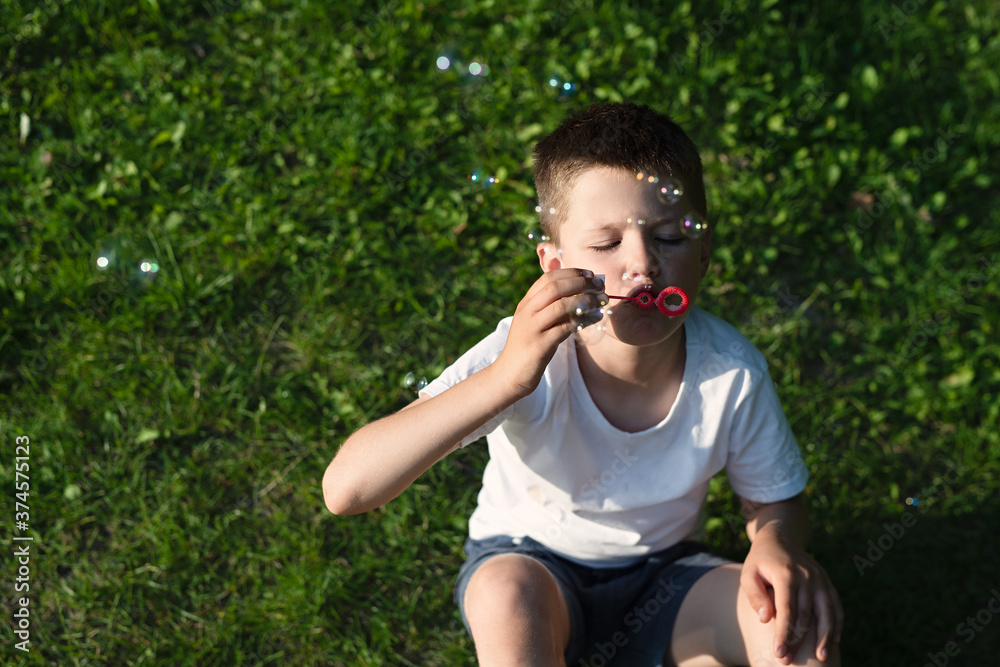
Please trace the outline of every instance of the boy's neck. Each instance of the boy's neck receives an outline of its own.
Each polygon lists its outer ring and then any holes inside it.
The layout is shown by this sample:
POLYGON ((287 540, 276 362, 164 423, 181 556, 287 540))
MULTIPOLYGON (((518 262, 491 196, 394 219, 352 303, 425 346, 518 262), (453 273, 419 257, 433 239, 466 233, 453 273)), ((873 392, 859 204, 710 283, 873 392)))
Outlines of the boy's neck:
POLYGON ((577 357, 580 371, 591 397, 609 422, 622 430, 632 432, 653 427, 665 418, 673 404, 683 379, 686 357, 686 332, 683 326, 676 334, 654 346, 642 347, 629 346, 617 342, 613 345, 577 346, 577 357))

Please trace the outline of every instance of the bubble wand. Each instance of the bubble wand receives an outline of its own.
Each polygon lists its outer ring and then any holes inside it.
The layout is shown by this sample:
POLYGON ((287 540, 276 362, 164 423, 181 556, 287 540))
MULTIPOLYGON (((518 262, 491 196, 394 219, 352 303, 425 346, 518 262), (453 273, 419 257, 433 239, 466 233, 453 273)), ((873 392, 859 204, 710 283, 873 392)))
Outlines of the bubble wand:
POLYGON ((617 299, 635 302, 640 307, 646 309, 650 309, 655 306, 663 314, 669 317, 677 317, 684 313, 687 309, 689 305, 689 299, 687 294, 680 287, 674 286, 669 286, 664 289, 654 298, 650 292, 643 291, 635 297, 607 295, 609 299, 617 299), (666 299, 672 294, 677 294, 681 299, 681 304, 678 306, 670 306, 666 304, 666 299))

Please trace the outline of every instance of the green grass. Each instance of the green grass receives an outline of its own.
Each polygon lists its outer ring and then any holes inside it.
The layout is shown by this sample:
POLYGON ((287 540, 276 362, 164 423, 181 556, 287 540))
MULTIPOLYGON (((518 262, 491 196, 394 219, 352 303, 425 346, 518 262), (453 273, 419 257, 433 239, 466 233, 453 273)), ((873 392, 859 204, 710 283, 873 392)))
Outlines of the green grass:
MULTIPOLYGON (((450 595, 486 452, 475 446, 440 463, 393 503, 361 517, 334 517, 324 510, 319 482, 326 465, 348 433, 411 399, 401 383, 409 371, 431 378, 510 312, 538 272, 526 234, 535 224, 529 148, 569 112, 597 100, 629 99, 671 113, 696 138, 705 162, 715 257, 700 305, 734 323, 764 351, 811 470, 812 549, 839 586, 847 612, 844 652, 846 665, 919 665, 954 640, 962 651, 949 665, 987 665, 1000 651, 1000 618, 969 638, 958 625, 984 607, 998 585, 1000 366, 1000 167, 1000 15, 993 3, 736 3, 728 15, 722 3, 453 3, 454 9, 400 0, 374 10, 360 2, 81 2, 1 0, 0 188, 0 470, 8 490, 3 548, 13 550, 14 438, 25 434, 31 441, 31 654, 16 652, 9 632, 0 651, 6 662, 29 665, 455 665, 475 662, 450 595), (881 540, 889 548, 861 572, 856 562, 881 540), (884 537, 906 510, 914 521, 897 540, 884 537), (501 179, 484 189, 466 178, 478 168, 501 179), (567 96, 548 85, 552 76, 577 85, 567 96), (153 278, 136 271, 142 258, 159 264, 153 278), (467 74, 473 60, 490 66, 486 77, 467 74), (440 72, 433 62, 444 53, 456 66, 440 72), (22 113, 31 129, 21 142, 22 113)), ((720 553, 740 558, 748 547, 723 479, 712 484, 710 539, 720 553)), ((16 606, 13 559, 1 571, 8 619, 16 606)))

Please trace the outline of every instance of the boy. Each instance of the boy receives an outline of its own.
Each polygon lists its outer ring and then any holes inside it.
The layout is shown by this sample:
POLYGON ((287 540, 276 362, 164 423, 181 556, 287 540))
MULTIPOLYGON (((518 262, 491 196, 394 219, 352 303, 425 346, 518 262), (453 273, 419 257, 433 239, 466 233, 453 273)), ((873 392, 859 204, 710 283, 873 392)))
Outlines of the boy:
POLYGON ((366 511, 393 499, 445 455, 487 434, 491 453, 456 588, 456 599, 482 665, 718 665, 839 664, 840 602, 827 575, 804 551, 808 521, 800 497, 808 476, 760 353, 732 327, 694 307, 674 317, 623 299, 599 325, 578 332, 574 314, 606 305, 609 296, 655 295, 668 286, 681 287, 693 305, 709 262, 711 231, 698 238, 682 233, 681 217, 692 210, 707 218, 698 148, 670 118, 633 104, 599 104, 569 119, 535 147, 535 178, 547 240, 536 247, 543 272, 509 318, 423 390, 417 400, 395 414, 365 426, 346 441, 326 471, 322 485, 328 509, 341 515, 366 511), (741 566, 710 555, 696 541, 709 479, 724 467, 742 501, 752 548, 741 566), (679 180, 684 193, 679 202, 659 196, 655 180, 679 180))

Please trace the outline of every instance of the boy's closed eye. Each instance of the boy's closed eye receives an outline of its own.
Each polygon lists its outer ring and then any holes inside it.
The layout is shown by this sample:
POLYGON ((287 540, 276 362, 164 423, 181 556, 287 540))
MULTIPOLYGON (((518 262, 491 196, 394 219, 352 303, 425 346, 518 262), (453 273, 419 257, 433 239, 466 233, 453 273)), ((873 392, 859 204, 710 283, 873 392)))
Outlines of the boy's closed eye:
MULTIPOLYGON (((674 247, 682 245, 689 240, 687 237, 675 237, 657 236, 654 240, 659 245, 663 246, 674 247)), ((599 252, 605 252, 613 250, 620 245, 621 241, 613 241, 591 246, 592 249, 599 252)))

